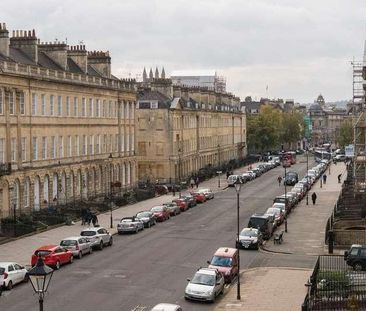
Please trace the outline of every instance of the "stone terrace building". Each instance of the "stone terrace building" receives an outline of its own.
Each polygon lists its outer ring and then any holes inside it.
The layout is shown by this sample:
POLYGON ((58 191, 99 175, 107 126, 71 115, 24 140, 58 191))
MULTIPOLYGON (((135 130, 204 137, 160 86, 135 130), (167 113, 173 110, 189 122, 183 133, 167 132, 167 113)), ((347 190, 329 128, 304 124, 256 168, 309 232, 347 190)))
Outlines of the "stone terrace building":
POLYGON ((22 212, 36 211, 47 206, 51 203, 64 204, 109 193, 110 181, 120 181, 125 188, 136 182, 135 131, 135 108, 136 94, 134 81, 122 81, 111 75, 111 58, 108 52, 88 52, 83 45, 69 46, 64 43, 40 43, 34 31, 14 31, 11 39, 4 23, 0 25, 0 218, 22 212))
POLYGON ((232 159, 238 159, 246 156, 246 115, 239 110, 240 99, 228 93, 219 93, 207 88, 178 86, 174 86, 170 79, 153 78, 149 83, 143 83, 138 92, 138 103, 136 111, 139 126, 136 137, 139 161, 138 173, 139 179, 144 180, 174 181, 178 182, 188 178, 202 168, 209 165, 217 166, 232 159))

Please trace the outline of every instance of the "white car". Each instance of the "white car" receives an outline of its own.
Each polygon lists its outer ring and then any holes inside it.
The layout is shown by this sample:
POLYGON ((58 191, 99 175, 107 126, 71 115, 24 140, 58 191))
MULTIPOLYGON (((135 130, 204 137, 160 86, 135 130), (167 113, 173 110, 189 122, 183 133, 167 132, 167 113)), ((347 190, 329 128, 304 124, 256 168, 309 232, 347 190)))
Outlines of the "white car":
POLYGON ((152 311, 182 311, 182 309, 179 305, 167 303, 161 303, 153 307, 154 308, 150 310, 152 311))
POLYGON ((84 254, 91 254, 92 252, 92 248, 91 243, 88 238, 80 236, 79 237, 75 236, 77 237, 69 237, 64 239, 60 242, 60 246, 72 252, 73 253, 73 257, 78 257, 80 260, 84 254))
POLYGON ((210 268, 200 268, 195 274, 192 280, 188 279, 189 282, 185 289, 185 299, 197 300, 202 301, 209 301, 214 302, 217 296, 223 293, 225 284, 223 275, 216 269, 210 268))
POLYGON ((199 188, 197 192, 202 193, 204 194, 207 200, 212 199, 214 198, 214 194, 211 189, 207 188, 202 189, 204 188, 200 189, 199 188))
POLYGON ((80 234, 82 237, 86 237, 91 243, 91 246, 100 249, 98 250, 102 250, 105 245, 112 246, 113 242, 113 238, 111 235, 105 228, 101 227, 96 227, 92 228, 89 228, 82 230, 80 234))
POLYGON ((13 288, 13 286, 17 284, 28 280, 27 270, 22 266, 17 263, 13 262, 0 262, 0 287, 5 288, 9 290, 13 288))

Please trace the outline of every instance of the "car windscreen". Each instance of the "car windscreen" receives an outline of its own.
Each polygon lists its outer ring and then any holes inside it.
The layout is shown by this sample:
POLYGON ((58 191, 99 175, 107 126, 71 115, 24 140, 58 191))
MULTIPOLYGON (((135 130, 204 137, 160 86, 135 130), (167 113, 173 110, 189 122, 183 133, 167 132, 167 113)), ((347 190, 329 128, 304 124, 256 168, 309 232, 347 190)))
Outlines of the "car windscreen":
POLYGON ((159 212, 163 211, 163 208, 161 207, 155 207, 151 208, 151 211, 154 212, 159 212))
POLYGON ((96 235, 96 232, 94 231, 82 231, 81 234, 81 236, 92 236, 96 235))
POLYGON ((77 241, 75 240, 62 240, 60 244, 60 245, 65 247, 70 246, 75 246, 77 245, 77 241))
POLYGON ((258 228, 259 226, 259 228, 263 226, 266 222, 266 219, 262 218, 257 218, 251 217, 253 218, 250 218, 249 222, 248 227, 258 228))
POLYGON ((219 256, 213 256, 212 261, 211 259, 211 264, 217 266, 227 267, 231 267, 232 265, 232 258, 219 256))
POLYGON ((244 230, 239 234, 242 236, 252 237, 256 237, 258 236, 257 231, 251 230, 244 230))
POLYGON ((285 203, 286 201, 286 199, 281 197, 276 197, 278 198, 275 198, 274 202, 277 203, 285 203))
POLYGON ((140 218, 141 217, 150 217, 151 214, 148 212, 141 212, 137 214, 136 217, 140 218))
POLYGON ((214 275, 210 275, 206 274, 196 273, 191 281, 191 283, 196 284, 212 286, 214 286, 215 282, 215 277, 214 275))
POLYGON ((45 257, 43 256, 47 256, 52 253, 50 252, 52 251, 44 250, 37 250, 36 252, 35 250, 35 255, 38 256, 45 257))

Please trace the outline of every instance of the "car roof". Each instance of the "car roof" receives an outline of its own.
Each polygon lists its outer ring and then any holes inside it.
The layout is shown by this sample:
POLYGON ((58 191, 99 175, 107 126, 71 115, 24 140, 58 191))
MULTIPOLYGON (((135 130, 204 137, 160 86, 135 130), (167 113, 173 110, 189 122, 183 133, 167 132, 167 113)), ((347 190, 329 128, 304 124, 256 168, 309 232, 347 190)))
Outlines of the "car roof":
POLYGON ((174 311, 181 307, 178 305, 167 303, 159 303, 159 304, 153 307, 152 311, 174 311))
POLYGON ((235 248, 223 247, 219 247, 214 254, 214 256, 228 257, 232 257, 237 251, 237 249, 235 248))
POLYGON ((71 236, 73 237, 69 237, 62 239, 62 241, 67 240, 78 240, 80 238, 84 238, 86 237, 78 236, 71 236))
POLYGON ((58 245, 46 245, 42 246, 36 249, 39 250, 53 250, 57 248, 58 247, 60 246, 58 245))
POLYGON ((2 267, 10 265, 19 264, 15 262, 0 262, 0 267, 2 267))
POLYGON ((247 228, 243 228, 241 231, 241 232, 246 231, 257 231, 258 233, 258 229, 257 228, 253 228, 245 227, 247 228))
POLYGON ((217 269, 211 268, 201 268, 199 269, 198 269, 196 273, 198 273, 210 275, 216 275, 218 271, 217 269))
POLYGON ((264 214, 256 213, 257 214, 253 214, 250 218, 261 218, 265 219, 268 217, 264 214))

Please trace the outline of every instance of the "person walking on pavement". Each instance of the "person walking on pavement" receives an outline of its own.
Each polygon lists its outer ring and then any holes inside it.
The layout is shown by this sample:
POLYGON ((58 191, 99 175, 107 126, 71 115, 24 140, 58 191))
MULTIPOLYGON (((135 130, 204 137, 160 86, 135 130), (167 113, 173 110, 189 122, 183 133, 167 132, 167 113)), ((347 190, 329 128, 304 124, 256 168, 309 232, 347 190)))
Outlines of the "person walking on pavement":
POLYGON ((281 176, 277 176, 279 177, 277 178, 279 186, 281 186, 282 178, 281 176))
POLYGON ((317 197, 316 193, 314 191, 312 195, 313 196, 311 196, 313 204, 314 205, 315 205, 317 197))
POLYGON ((196 184, 196 188, 198 188, 199 184, 200 180, 199 182, 199 177, 197 176, 195 183, 196 184))
POLYGON ((97 216, 93 213, 91 217, 92 217, 92 222, 94 227, 96 227, 98 224, 98 220, 97 216))
POLYGON ((341 183, 341 178, 342 174, 339 174, 338 177, 338 183, 341 183))
POLYGON ((327 176, 326 174, 323 174, 323 184, 326 184, 327 176))
POLYGON ((190 182, 191 189, 193 189, 194 185, 195 185, 195 181, 194 181, 193 177, 191 177, 190 182))

